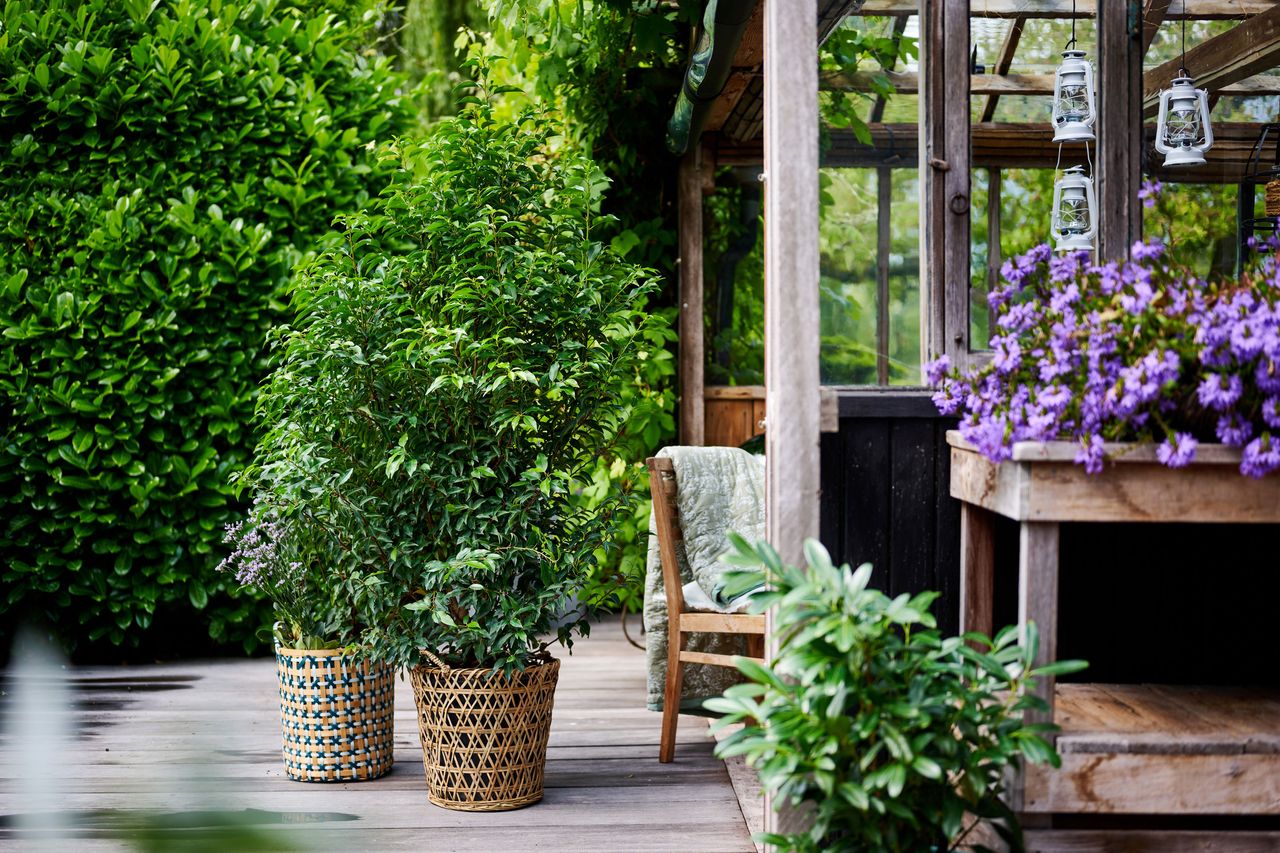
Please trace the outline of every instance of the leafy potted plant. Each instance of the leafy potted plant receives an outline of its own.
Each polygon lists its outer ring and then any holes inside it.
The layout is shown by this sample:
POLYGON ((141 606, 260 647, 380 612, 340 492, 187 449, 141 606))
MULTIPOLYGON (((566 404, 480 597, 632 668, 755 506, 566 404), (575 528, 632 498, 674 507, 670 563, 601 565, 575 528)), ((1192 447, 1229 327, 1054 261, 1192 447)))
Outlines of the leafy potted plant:
POLYGON ((282 719, 283 755, 287 776, 300 781, 357 781, 377 778, 390 770, 393 762, 394 720, 394 669, 356 653, 350 645, 356 638, 360 622, 336 593, 341 587, 333 582, 339 574, 325 534, 310 524, 304 515, 284 509, 259 497, 248 520, 227 526, 226 540, 233 550, 218 568, 233 573, 242 585, 264 594, 273 603, 278 620, 273 628, 282 719))
POLYGON ((296 285, 297 325, 279 335, 281 365, 263 396, 275 427, 268 440, 299 478, 296 492, 313 518, 336 534, 353 571, 344 588, 354 607, 370 616, 361 638, 375 659, 412 666, 431 801, 450 808, 488 810, 518 807, 539 800, 558 664, 546 649, 587 630, 587 606, 570 606, 631 498, 620 487, 592 502, 576 499, 584 474, 616 439, 624 409, 615 390, 660 336, 641 309, 653 283, 647 271, 618 259, 596 236, 608 221, 597 212, 605 181, 588 160, 558 144, 552 117, 538 108, 499 118, 486 68, 476 60, 477 95, 463 99, 460 115, 437 125, 426 140, 387 148, 399 167, 393 185, 367 213, 344 220, 345 241, 303 268, 296 285))
POLYGON ((1032 670, 1035 641, 1020 647, 1014 627, 1003 631, 993 640, 975 634, 942 639, 929 609, 937 593, 891 598, 867 586, 872 567, 834 567, 825 549, 815 541, 806 542, 807 570, 786 565, 766 542, 751 545, 736 534, 727 561, 745 569, 730 580, 737 589, 769 585, 752 598, 753 613, 776 607, 774 621, 779 651, 767 666, 743 659, 738 666, 751 682, 733 687, 706 706, 725 715, 714 726, 749 723, 717 745, 720 756, 744 755, 779 802, 811 806, 808 831, 768 836, 765 841, 781 849, 803 851, 850 850, 901 853, 950 850, 973 841, 972 830, 983 821, 1017 847, 1020 839, 1014 815, 1000 800, 1007 771, 1023 759, 1058 764, 1058 755, 1042 736, 1054 726, 1023 723, 1023 711, 1045 707, 1029 690, 1037 676, 1078 671, 1085 664, 1069 660, 1032 670))

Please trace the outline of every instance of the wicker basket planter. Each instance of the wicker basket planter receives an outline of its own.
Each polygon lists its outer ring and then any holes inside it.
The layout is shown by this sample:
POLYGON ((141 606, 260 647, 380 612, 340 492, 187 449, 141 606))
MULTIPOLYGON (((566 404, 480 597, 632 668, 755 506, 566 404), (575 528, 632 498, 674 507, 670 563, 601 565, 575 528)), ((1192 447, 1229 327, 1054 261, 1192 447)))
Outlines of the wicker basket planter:
POLYGON ((307 782, 359 781, 377 778, 390 770, 393 762, 394 670, 388 666, 355 659, 339 650, 300 650, 276 648, 282 722, 284 763, 288 777, 307 782))
POLYGON ((507 677, 484 669, 459 669, 419 666, 411 670, 430 801, 440 807, 463 811, 505 811, 539 802, 543 795, 543 777, 560 661, 553 659, 507 677))

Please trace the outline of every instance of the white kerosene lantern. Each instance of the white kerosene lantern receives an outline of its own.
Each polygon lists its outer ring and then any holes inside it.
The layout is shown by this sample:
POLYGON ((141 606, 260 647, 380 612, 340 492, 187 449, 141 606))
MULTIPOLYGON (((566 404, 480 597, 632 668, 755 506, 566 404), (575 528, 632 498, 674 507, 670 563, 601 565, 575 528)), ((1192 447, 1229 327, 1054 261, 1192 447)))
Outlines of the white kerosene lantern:
POLYGON ((1084 174, 1084 166, 1075 166, 1065 170, 1063 175, 1055 184, 1051 231, 1058 252, 1067 252, 1083 250, 1093 251, 1096 232, 1096 200, 1093 180, 1084 174))
POLYGON ((1070 142, 1091 141, 1095 140, 1094 127, 1096 120, 1096 96, 1092 64, 1085 60, 1085 51, 1068 48, 1062 52, 1063 60, 1056 73, 1052 117, 1055 130, 1054 142, 1059 144, 1070 142))
POLYGON ((1160 96, 1155 147, 1158 152, 1165 156, 1164 166, 1201 166, 1206 162, 1204 155, 1214 144, 1206 89, 1195 89, 1193 77, 1183 76, 1173 80, 1170 89, 1161 92, 1160 96))

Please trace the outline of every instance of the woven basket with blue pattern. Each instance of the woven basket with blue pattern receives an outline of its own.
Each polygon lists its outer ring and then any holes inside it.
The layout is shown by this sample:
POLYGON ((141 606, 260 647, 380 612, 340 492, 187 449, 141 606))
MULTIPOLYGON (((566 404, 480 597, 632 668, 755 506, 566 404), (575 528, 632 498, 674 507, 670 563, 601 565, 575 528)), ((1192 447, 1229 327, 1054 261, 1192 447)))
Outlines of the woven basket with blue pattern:
POLYGON ((394 670, 388 666, 355 659, 339 650, 299 650, 276 648, 283 733, 283 758, 288 777, 301 781, 356 781, 376 778, 388 772, 393 764, 394 670))

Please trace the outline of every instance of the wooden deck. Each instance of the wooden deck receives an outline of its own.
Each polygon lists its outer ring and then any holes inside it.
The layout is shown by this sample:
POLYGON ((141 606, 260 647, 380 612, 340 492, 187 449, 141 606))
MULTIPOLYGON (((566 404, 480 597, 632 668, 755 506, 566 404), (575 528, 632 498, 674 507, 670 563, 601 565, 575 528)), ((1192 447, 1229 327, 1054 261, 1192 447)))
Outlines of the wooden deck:
POLYGON ((520 811, 490 814, 457 813, 432 806, 427 801, 411 690, 406 680, 397 682, 395 768, 380 780, 350 784, 309 784, 290 781, 283 775, 273 660, 199 662, 122 668, 81 668, 67 673, 75 698, 69 719, 74 735, 63 747, 51 742, 37 771, 24 764, 14 725, 23 690, 47 690, 58 678, 7 678, 0 702, 0 848, 45 837, 53 849, 117 849, 139 825, 170 834, 152 849, 169 849, 183 836, 204 835, 229 818, 279 843, 348 850, 499 851, 547 850, 628 851, 751 851, 755 850, 723 762, 714 758, 704 719, 682 718, 675 763, 657 763, 660 715, 644 710, 644 654, 626 643, 616 623, 611 620, 564 658, 556 702, 543 802, 520 811), (50 809, 75 842, 27 827, 20 816, 50 809), (54 801, 30 802, 42 783, 52 784, 54 801))

